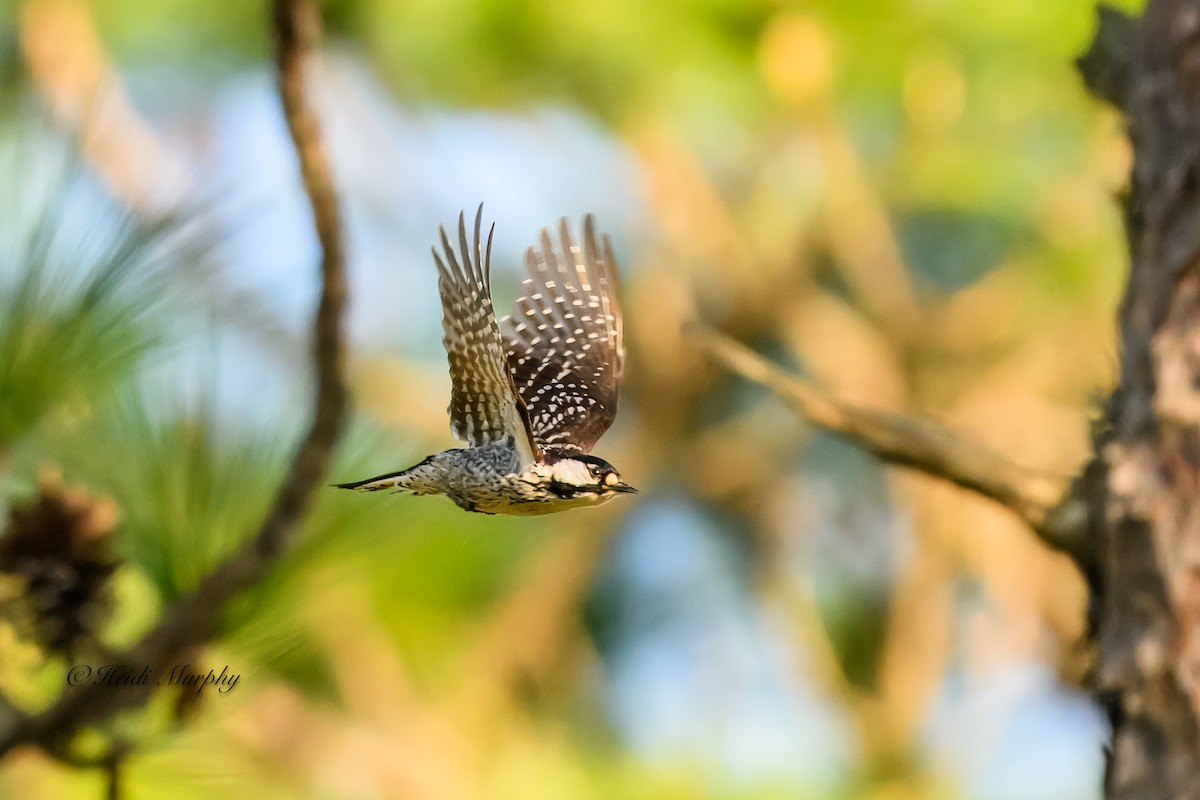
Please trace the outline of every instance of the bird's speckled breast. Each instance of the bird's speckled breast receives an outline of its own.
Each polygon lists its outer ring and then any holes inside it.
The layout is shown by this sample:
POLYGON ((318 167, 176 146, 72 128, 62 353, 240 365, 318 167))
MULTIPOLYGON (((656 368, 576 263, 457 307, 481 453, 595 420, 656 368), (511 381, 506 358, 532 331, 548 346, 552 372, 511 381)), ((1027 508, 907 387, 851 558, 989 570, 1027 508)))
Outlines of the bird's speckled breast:
POLYGON ((520 464, 516 452, 502 442, 479 447, 446 451, 438 455, 444 483, 443 492, 462 508, 483 513, 528 516, 550 514, 570 509, 598 505, 612 498, 612 494, 582 493, 576 497, 564 498, 548 492, 544 486, 538 484, 536 476, 519 474, 520 464))

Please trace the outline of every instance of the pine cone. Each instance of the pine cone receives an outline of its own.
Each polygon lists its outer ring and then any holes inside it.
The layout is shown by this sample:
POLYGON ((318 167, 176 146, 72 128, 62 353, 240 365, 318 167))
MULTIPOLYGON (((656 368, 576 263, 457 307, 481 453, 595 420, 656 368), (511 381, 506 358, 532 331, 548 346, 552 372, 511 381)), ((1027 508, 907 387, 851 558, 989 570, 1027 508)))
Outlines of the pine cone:
POLYGON ((113 534, 118 519, 115 504, 110 498, 92 496, 81 489, 66 487, 56 475, 43 475, 36 496, 11 506, 7 529, 0 541, 0 572, 17 577, 24 585, 18 605, 30 635, 50 652, 69 656, 75 654, 80 646, 94 641, 94 632, 109 610, 108 581, 119 562, 113 554, 113 534))

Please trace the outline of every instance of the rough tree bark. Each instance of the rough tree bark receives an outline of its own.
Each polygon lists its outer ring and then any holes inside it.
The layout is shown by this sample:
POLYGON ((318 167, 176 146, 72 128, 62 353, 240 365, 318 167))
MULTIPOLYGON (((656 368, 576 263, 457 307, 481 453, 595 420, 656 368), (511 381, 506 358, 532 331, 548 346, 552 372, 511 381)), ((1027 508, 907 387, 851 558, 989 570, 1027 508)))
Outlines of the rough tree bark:
POLYGON ((1135 156, 1124 206, 1131 270, 1119 317, 1120 377, 1106 410, 1106 427, 1096 436, 1095 459, 1084 477, 1090 536, 1102 569, 1095 607, 1097 663, 1092 686, 1110 714, 1112 741, 1105 786, 1107 797, 1122 800, 1200 798, 1200 420, 1200 0, 1152 0, 1139 21, 1102 7, 1096 40, 1079 65, 1091 90, 1124 112, 1135 156))

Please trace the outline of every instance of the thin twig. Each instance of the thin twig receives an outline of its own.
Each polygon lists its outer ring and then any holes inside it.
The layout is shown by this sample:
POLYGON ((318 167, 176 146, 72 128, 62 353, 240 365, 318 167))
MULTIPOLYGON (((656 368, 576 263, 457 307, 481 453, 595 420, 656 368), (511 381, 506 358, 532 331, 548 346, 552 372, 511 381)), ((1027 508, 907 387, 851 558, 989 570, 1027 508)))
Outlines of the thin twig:
MULTIPOLYGON (((200 582, 194 592, 179 599, 137 645, 113 656, 113 663, 150 667, 153 674, 161 674, 182 649, 207 641, 216 632, 218 614, 227 600, 259 581, 294 540, 316 487, 322 482, 343 426, 346 406, 342 322, 346 293, 342 231, 329 163, 315 117, 305 94, 307 59, 320 34, 317 0, 276 0, 274 11, 280 91, 284 113, 296 149, 321 248, 322 289, 314 321, 314 360, 317 387, 311 425, 293 460, 268 513, 254 537, 233 557, 200 582)), ((150 695, 149 689, 123 688, 91 683, 67 689, 55 704, 40 714, 4 720, 0 727, 0 755, 21 744, 35 743, 53 753, 76 730, 121 708, 140 704, 150 695)))
POLYGON ((904 466, 947 481, 991 499, 1014 511, 1046 544, 1081 559, 1083 515, 1076 513, 1077 502, 1062 500, 1068 479, 1017 465, 996 452, 959 435, 934 421, 884 410, 864 408, 846 403, 783 371, 743 345, 722 334, 696 326, 690 331, 696 341, 730 370, 771 390, 791 405, 812 424, 851 441, 886 462, 904 466))
POLYGON ((107 800, 120 800, 122 793, 122 777, 123 759, 119 756, 115 754, 105 763, 106 787, 107 791, 106 794, 107 800))

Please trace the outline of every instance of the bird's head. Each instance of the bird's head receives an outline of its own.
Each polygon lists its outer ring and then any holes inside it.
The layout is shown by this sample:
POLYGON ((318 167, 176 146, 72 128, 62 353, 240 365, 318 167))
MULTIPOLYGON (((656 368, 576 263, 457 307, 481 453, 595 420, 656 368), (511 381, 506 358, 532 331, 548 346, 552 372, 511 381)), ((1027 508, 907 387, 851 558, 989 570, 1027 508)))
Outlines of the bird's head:
POLYGON ((582 495, 610 496, 616 493, 637 493, 637 489, 622 480, 615 468, 604 460, 594 456, 581 454, 559 459, 550 464, 548 474, 550 491, 564 498, 578 497, 582 495))

